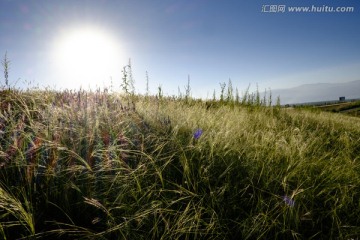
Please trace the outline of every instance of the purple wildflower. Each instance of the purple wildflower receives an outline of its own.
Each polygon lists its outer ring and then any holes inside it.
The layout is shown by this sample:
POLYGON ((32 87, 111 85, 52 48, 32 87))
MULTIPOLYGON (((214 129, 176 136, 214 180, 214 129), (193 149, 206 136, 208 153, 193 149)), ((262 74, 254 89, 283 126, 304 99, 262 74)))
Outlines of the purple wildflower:
POLYGON ((200 138, 203 132, 201 129, 197 129, 193 135, 194 136, 194 140, 195 138, 196 140, 200 138))
POLYGON ((283 200, 288 206, 293 207, 294 207, 295 203, 295 200, 294 200, 287 196, 283 196, 283 198, 282 196, 283 200))

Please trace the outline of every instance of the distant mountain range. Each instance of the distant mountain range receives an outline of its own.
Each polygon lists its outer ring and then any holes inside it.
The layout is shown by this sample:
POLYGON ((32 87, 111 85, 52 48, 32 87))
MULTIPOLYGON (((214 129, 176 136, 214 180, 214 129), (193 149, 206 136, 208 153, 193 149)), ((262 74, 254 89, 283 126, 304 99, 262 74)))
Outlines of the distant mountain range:
POLYGON ((339 97, 344 97, 347 99, 353 99, 360 98, 360 80, 342 83, 327 83, 305 84, 297 87, 285 89, 277 89, 271 90, 272 94, 272 98, 276 99, 279 95, 280 97, 281 104, 288 104, 301 103, 322 101, 339 100, 339 97))

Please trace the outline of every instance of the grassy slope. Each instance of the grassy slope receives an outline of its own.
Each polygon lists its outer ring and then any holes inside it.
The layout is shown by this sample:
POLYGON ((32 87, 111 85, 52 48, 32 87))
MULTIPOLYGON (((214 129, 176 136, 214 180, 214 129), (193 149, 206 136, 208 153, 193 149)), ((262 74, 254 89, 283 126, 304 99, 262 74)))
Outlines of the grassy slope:
POLYGON ((358 101, 356 102, 349 102, 336 104, 319 106, 317 108, 324 111, 334 112, 339 113, 343 113, 352 116, 360 116, 360 102, 358 101))
POLYGON ((360 123, 359 119, 330 113, 251 106, 225 106, 208 109, 201 103, 137 98, 132 102, 115 95, 103 93, 56 93, 48 92, 10 93, 1 92, 0 189, 0 236, 10 239, 24 237, 71 239, 233 239, 328 239, 357 237, 360 233, 359 207, 360 191, 360 123), (200 128, 203 132, 199 139, 194 139, 193 133, 200 128))

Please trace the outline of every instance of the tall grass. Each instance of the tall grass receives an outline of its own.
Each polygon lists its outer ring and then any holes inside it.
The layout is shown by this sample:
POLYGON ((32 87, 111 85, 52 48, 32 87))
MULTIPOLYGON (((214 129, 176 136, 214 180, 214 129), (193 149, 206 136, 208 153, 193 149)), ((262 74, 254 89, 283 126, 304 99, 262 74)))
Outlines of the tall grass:
POLYGON ((356 238, 360 233, 359 207, 360 183, 359 165, 360 147, 360 122, 358 118, 299 109, 283 109, 278 106, 270 106, 254 95, 244 95, 245 102, 228 104, 213 101, 211 107, 202 101, 195 101, 188 96, 186 100, 173 100, 163 97, 123 96, 102 91, 12 91, 1 91, 0 134, 0 237, 10 239, 233 239, 339 239, 356 238))

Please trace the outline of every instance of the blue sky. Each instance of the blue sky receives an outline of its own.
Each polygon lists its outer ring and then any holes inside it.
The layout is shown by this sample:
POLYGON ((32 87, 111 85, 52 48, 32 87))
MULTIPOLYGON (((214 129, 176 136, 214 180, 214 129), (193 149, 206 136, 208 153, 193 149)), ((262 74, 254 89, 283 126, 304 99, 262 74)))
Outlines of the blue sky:
MULTIPOLYGON (((189 74, 191 83, 192 95, 196 97, 211 97, 214 89, 219 93, 219 82, 227 82, 230 77, 233 85, 243 92, 250 83, 253 88, 258 83, 260 90, 268 88, 274 89, 292 87, 303 84, 325 82, 346 82, 360 79, 360 2, 356 0, 339 1, 335 0, 293 0, 289 1, 273 0, 151 0, 61 0, 0 0, 0 53, 3 57, 6 51, 11 61, 9 79, 11 84, 17 83, 17 87, 24 87, 30 81, 42 87, 48 86, 59 88, 70 87, 77 88, 81 85, 85 89, 89 84, 86 79, 66 79, 72 73, 62 74, 58 59, 52 54, 58 48, 61 37, 71 31, 84 28, 95 28, 106 34, 116 46, 114 64, 119 67, 101 75, 97 75, 98 79, 94 84, 99 86, 110 85, 110 76, 115 87, 120 85, 122 67, 131 59, 137 92, 145 92, 145 72, 148 71, 151 92, 155 94, 160 84, 167 95, 178 94, 178 86, 183 93, 189 74), (307 7, 315 6, 344 7, 354 7, 354 12, 319 12, 314 13, 297 12, 289 12, 288 7, 295 6, 307 7), (285 5, 285 12, 262 12, 263 7, 268 10, 270 5, 285 5)), ((5 80, 0 74, 1 84, 5 80)))

